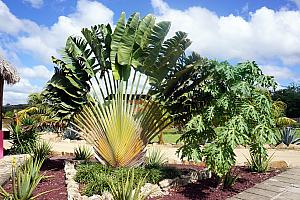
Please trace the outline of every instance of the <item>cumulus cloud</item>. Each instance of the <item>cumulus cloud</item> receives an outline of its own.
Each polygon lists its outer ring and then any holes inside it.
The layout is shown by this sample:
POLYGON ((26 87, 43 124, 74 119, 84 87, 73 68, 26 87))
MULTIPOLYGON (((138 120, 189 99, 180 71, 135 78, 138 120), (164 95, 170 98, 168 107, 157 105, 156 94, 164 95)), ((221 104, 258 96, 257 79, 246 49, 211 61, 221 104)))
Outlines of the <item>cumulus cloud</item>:
POLYGON ((264 74, 274 76, 275 80, 278 82, 282 82, 286 81, 291 82, 296 82, 300 81, 300 77, 295 74, 291 68, 285 67, 276 66, 270 65, 262 65, 261 68, 264 74))
MULTIPOLYGON (((96 24, 104 23, 104 24, 113 22, 113 12, 102 4, 96 1, 82 0, 78 1, 74 12, 65 16, 59 16, 56 23, 49 27, 41 26, 34 22, 26 19, 21 19, 15 16, 4 3, 0 0, 0 34, 6 37, 9 36, 13 36, 15 40, 0 41, 0 51, 17 62, 16 51, 18 54, 27 53, 46 65, 50 63, 50 55, 58 56, 57 51, 65 45, 66 38, 70 35, 78 35, 83 27, 89 27, 96 24)), ((18 71, 21 77, 21 81, 13 86, 5 86, 5 93, 4 102, 14 104, 26 102, 29 93, 41 91, 44 83, 50 78, 53 72, 43 65, 36 65, 38 66, 26 67, 19 67, 18 71)), ((43 1, 33 0, 25 0, 34 7, 38 7, 42 5, 43 1)), ((24 65, 21 62, 20 66, 24 65)))
POLYGON ((277 11, 264 7, 258 9, 254 12, 250 12, 248 20, 236 15, 231 14, 227 16, 219 16, 215 13, 203 7, 190 7, 184 10, 179 10, 172 8, 165 2, 161 0, 152 0, 152 5, 159 20, 172 21, 171 32, 172 36, 175 31, 186 31, 189 35, 189 37, 193 42, 189 50, 196 51, 205 56, 220 59, 236 59, 238 60, 253 59, 263 63, 273 62, 274 60, 278 60, 287 65, 291 65, 300 64, 300 11, 282 10, 277 11))
POLYGON ((28 3, 34 8, 38 8, 42 7, 43 3, 44 3, 43 0, 22 0, 27 3, 28 3))
POLYGON ((62 16, 58 17, 58 21, 50 27, 39 27, 39 30, 31 33, 28 35, 19 37, 17 42, 16 47, 28 52, 38 58, 45 63, 49 63, 51 55, 57 56, 57 50, 61 48, 65 45, 66 38, 71 35, 80 35, 80 30, 84 27, 89 27, 92 25, 104 23, 112 23, 113 17, 113 12, 102 4, 98 2, 94 1, 83 0, 79 0, 76 7, 76 11, 66 16, 62 16))
POLYGON ((4 99, 3 97, 4 104, 8 103, 12 104, 16 104, 25 103, 27 100, 28 94, 41 91, 42 89, 42 87, 41 86, 33 85, 28 79, 22 78, 21 78, 20 82, 19 82, 12 86, 10 85, 5 85, 4 90, 4 99))
POLYGON ((50 78, 53 74, 53 72, 49 70, 46 66, 42 65, 38 65, 30 68, 28 67, 24 67, 20 68, 17 70, 20 74, 22 78, 26 78, 30 79, 34 78, 35 79, 45 80, 49 80, 50 78))

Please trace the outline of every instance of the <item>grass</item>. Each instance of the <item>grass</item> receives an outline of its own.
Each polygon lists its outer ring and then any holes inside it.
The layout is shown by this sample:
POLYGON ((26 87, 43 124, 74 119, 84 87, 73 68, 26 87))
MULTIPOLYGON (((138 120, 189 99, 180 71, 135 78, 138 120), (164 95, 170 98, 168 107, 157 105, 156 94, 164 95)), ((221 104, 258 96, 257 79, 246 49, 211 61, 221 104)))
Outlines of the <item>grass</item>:
MULTIPOLYGON (((164 143, 176 143, 176 141, 180 138, 181 134, 175 133, 163 133, 163 137, 164 143)), ((158 136, 151 141, 152 142, 156 142, 156 144, 159 140, 159 137, 158 136)))

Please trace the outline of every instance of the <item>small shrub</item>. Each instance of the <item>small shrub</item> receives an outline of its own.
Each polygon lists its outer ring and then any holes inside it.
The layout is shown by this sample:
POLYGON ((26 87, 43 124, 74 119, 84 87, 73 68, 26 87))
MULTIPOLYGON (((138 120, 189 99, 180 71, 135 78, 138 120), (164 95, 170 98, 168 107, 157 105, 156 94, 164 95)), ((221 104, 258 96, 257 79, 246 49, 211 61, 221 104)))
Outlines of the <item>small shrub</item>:
POLYGON ((31 157, 25 161, 24 165, 19 167, 17 166, 15 161, 13 162, 12 171, 12 193, 9 193, 6 191, 0 186, 0 197, 3 197, 4 199, 15 200, 32 200, 45 193, 41 193, 35 196, 33 196, 33 192, 39 183, 43 178, 44 176, 40 174, 40 169, 42 165, 42 161, 36 160, 35 160, 31 157))
POLYGON ((158 167, 164 165, 167 161, 166 157, 165 156, 160 150, 156 149, 149 151, 148 158, 146 160, 146 165, 154 167, 158 167))
POLYGON ((233 186, 238 178, 238 175, 233 175, 231 171, 229 171, 225 176, 223 180, 223 187, 225 188, 229 188, 233 186))
POLYGON ((64 133, 63 137, 65 138, 63 139, 78 140, 80 139, 80 135, 76 132, 70 129, 67 129, 64 133))
POLYGON ((266 172, 268 169, 269 164, 271 160, 273 157, 273 155, 268 158, 267 156, 259 154, 250 154, 250 160, 247 159, 248 165, 251 171, 262 173, 266 172))
POLYGON ((291 144, 296 144, 296 145, 300 144, 300 138, 298 137, 297 137, 296 133, 296 129, 291 127, 284 127, 283 126, 282 131, 280 135, 280 139, 279 137, 278 143, 283 143, 288 146, 291 144))
POLYGON ((122 174, 122 177, 121 181, 117 183, 109 179, 108 180, 109 188, 114 200, 143 200, 147 198, 151 193, 151 192, 147 194, 142 194, 140 193, 141 189, 145 182, 147 174, 146 176, 142 178, 143 177, 136 176, 134 169, 130 170, 128 170, 125 178, 122 174), (138 181, 136 183, 135 181, 136 177, 138 177, 138 181))
POLYGON ((11 153, 15 154, 19 154, 32 153, 33 149, 36 148, 36 145, 39 138, 39 134, 36 131, 36 125, 34 121, 32 119, 28 118, 24 118, 20 123, 12 123, 10 128, 12 133, 11 138, 12 136, 12 144, 11 153))
MULTIPOLYGON (((126 168, 115 168, 107 167, 98 163, 88 164, 82 164, 77 167, 77 172, 75 177, 75 181, 81 183, 85 185, 83 192, 85 195, 90 196, 94 194, 100 194, 105 191, 109 190, 109 186, 106 180, 110 180, 116 183, 121 182, 124 177, 130 169, 126 168)), ((182 174, 177 169, 164 167, 152 167, 149 166, 145 167, 138 167, 134 169, 135 176, 134 177, 134 185, 136 186, 139 181, 140 181, 140 177, 146 177, 146 182, 153 183, 157 183, 161 180, 168 178, 174 178, 179 176, 182 174)))
POLYGON ((93 153, 88 147, 84 146, 80 146, 74 149, 75 159, 76 160, 84 160, 86 161, 90 159, 93 155, 93 153))
POLYGON ((34 159, 42 161, 40 160, 46 160, 50 154, 52 147, 50 143, 45 141, 42 141, 38 143, 37 144, 35 148, 33 148, 33 155, 34 159))

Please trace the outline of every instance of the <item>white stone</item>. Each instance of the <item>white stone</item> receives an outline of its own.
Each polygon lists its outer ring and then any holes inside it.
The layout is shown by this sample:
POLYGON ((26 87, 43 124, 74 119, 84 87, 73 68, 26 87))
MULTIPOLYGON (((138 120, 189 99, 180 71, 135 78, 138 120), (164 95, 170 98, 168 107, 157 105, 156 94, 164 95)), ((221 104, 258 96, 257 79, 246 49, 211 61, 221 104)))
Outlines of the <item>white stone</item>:
POLYGON ((174 179, 165 179, 159 182, 159 186, 162 188, 165 188, 171 186, 174 181, 174 179))

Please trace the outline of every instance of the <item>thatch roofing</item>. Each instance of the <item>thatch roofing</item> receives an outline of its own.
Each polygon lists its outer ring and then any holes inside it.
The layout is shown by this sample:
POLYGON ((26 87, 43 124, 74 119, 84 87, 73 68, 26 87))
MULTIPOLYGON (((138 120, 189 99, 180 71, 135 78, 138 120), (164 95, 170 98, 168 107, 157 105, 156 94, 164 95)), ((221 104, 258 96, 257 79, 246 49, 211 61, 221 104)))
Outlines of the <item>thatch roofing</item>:
POLYGON ((0 53, 0 74, 1 76, 7 84, 13 84, 17 83, 20 79, 20 78, 15 69, 9 62, 5 60, 3 56, 0 53))

